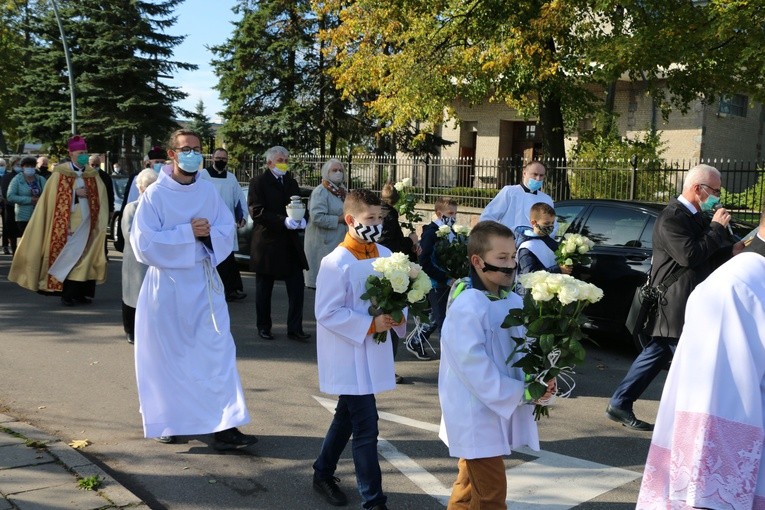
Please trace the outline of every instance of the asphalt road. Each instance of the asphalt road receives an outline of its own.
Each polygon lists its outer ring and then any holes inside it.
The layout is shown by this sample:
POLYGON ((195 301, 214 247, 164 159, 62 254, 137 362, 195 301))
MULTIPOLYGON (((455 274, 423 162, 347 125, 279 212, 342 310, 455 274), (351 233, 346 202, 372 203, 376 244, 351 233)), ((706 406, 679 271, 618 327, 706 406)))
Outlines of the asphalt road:
MULTIPOLYGON (((286 292, 278 283, 274 293, 274 341, 261 340, 256 334, 254 313, 254 276, 244 272, 246 300, 230 304, 232 326, 238 349, 238 365, 252 422, 241 430, 259 436, 258 444, 241 451, 217 453, 208 446, 206 437, 184 438, 179 444, 163 445, 143 438, 134 375, 133 348, 125 340, 121 324, 120 253, 110 253, 108 282, 98 287, 94 305, 64 309, 58 299, 34 294, 6 281, 11 257, 0 255, 0 410, 66 440, 87 439, 93 444, 82 451, 155 509, 245 509, 332 509, 311 489, 312 464, 330 422, 331 396, 319 394, 314 341, 304 344, 286 339, 286 292)), ((599 338, 600 347, 589 346, 587 362, 579 368, 574 398, 559 401, 540 425, 543 453, 515 453, 506 460, 512 509, 554 509, 625 510, 634 508, 651 434, 629 431, 607 420, 603 414, 609 395, 626 371, 633 355, 629 350, 613 347, 611 339, 599 338)), ((402 347, 397 358, 397 372, 407 380, 394 391, 379 395, 382 478, 391 509, 440 509, 456 474, 456 463, 435 433, 440 417, 437 390, 438 361, 419 362, 402 347)), ((653 422, 664 378, 664 372, 636 405, 637 416, 653 422)), ((360 506, 348 449, 337 473, 350 499, 350 508, 360 506)), ((305 330, 314 334, 313 308, 314 292, 306 289, 305 330)))

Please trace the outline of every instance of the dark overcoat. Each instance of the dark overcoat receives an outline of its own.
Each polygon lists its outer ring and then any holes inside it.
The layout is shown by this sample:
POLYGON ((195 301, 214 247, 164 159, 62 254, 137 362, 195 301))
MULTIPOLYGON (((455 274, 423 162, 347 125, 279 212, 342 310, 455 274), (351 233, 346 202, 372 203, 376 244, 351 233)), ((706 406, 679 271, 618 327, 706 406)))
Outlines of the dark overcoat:
POLYGON ((283 184, 280 184, 272 172, 267 169, 260 175, 255 177, 250 181, 248 193, 248 208, 253 221, 250 255, 250 269, 258 274, 268 275, 278 280, 298 271, 308 270, 308 266, 299 235, 299 230, 288 230, 284 224, 286 216, 286 206, 290 201, 291 196, 300 194, 299 186, 289 172, 283 178, 283 184))
POLYGON ((685 267, 689 268, 667 290, 658 310, 658 314, 651 335, 672 338, 679 338, 683 327, 687 300, 693 289, 731 256, 733 243, 725 227, 716 222, 712 222, 700 213, 692 214, 688 208, 676 198, 673 198, 657 219, 653 231, 653 258, 650 278, 653 286, 657 286, 665 282, 671 274, 685 267))

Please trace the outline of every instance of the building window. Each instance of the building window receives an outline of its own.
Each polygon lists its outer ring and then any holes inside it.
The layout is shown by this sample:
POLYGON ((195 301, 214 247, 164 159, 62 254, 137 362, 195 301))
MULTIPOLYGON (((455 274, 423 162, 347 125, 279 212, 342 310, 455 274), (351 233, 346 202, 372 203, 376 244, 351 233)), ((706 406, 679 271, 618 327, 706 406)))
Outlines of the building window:
POLYGON ((527 124, 526 127, 525 134, 526 140, 534 140, 536 136, 536 125, 534 124, 527 124))
POLYGON ((748 104, 748 96, 740 94, 735 94, 731 96, 722 96, 719 103, 719 113, 732 116, 746 117, 748 104))

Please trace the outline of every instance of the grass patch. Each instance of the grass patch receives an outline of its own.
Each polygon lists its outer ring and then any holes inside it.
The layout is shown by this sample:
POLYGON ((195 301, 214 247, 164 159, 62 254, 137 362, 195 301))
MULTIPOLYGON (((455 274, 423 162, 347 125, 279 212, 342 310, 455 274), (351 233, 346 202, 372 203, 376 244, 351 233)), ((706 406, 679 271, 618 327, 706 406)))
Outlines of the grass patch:
POLYGON ((99 476, 101 475, 93 475, 85 477, 78 479, 78 485, 79 489, 93 491, 98 489, 103 483, 104 479, 99 476))

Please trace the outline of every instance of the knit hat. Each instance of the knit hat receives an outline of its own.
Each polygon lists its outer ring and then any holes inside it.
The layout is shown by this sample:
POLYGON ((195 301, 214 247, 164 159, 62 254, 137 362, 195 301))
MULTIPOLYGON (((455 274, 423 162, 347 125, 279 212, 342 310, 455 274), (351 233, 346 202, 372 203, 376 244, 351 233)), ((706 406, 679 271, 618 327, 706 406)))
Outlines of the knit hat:
POLYGON ((167 160, 167 154, 165 150, 161 147, 157 146, 153 146, 148 153, 148 159, 153 160, 167 160))
POLYGON ((68 149, 70 152, 81 151, 87 151, 87 147, 85 139, 78 135, 76 135, 69 139, 68 144, 68 149))

